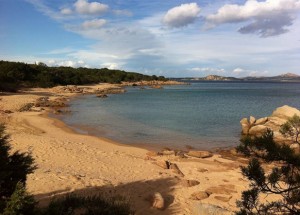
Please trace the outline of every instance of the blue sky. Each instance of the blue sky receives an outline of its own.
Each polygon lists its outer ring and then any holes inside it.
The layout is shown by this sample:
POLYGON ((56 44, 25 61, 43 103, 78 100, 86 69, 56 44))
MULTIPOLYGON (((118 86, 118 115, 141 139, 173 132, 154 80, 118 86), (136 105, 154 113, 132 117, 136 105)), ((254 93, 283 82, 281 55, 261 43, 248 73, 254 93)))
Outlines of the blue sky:
POLYGON ((270 76, 290 72, 300 74, 300 0, 193 0, 189 1, 183 0, 72 0, 0 0, 0 59, 32 63, 36 61, 43 62, 50 66, 65 66, 120 69, 148 74, 163 75, 169 77, 201 77, 210 74, 241 77, 246 76, 270 76))

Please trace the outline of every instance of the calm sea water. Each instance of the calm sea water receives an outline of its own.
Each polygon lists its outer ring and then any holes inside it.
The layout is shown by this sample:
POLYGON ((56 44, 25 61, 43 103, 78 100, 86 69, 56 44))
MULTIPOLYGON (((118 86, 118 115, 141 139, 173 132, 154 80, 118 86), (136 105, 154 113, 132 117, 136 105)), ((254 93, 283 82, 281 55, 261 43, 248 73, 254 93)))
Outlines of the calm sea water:
POLYGON ((278 107, 285 105, 289 105, 300 109, 300 83, 260 83, 238 82, 195 82, 190 85, 178 86, 168 86, 163 89, 148 89, 142 90, 138 88, 128 88, 126 94, 110 95, 108 98, 102 99, 97 98, 93 95, 79 97, 78 99, 71 101, 71 115, 63 115, 62 120, 71 126, 76 128, 82 132, 87 131, 92 134, 105 137, 126 144, 145 144, 153 146, 169 146, 177 148, 182 148, 188 145, 198 148, 207 149, 221 147, 236 146, 239 142, 241 129, 239 121, 244 117, 249 117, 251 114, 257 118, 268 116, 278 107))

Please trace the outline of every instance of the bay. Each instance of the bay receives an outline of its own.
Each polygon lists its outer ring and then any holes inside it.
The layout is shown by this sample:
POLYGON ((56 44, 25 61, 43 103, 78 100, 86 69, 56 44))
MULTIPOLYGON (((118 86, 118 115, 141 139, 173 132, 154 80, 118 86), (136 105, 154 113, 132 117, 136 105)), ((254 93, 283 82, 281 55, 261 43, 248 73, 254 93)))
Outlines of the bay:
POLYGON ((164 146, 182 148, 186 145, 202 149, 211 149, 219 147, 230 147, 235 146, 239 143, 241 128, 239 121, 243 118, 251 115, 257 118, 271 115, 276 108, 285 105, 300 108, 300 83, 248 82, 193 82, 189 85, 167 86, 162 89, 153 89, 127 88, 125 94, 110 95, 104 99, 100 99, 92 95, 79 97, 70 102, 71 115, 64 115, 61 119, 67 124, 75 128, 79 131, 111 139, 120 143, 155 146, 164 146))

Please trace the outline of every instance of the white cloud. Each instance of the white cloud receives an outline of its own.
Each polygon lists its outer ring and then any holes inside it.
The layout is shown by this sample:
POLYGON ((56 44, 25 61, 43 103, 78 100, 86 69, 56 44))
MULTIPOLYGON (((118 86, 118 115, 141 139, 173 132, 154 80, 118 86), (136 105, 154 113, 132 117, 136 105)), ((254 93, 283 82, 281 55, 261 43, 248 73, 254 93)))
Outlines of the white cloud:
POLYGON ((90 3, 86 0, 76 0, 78 1, 74 3, 75 8, 78 13, 86 15, 100 15, 106 12, 108 9, 109 8, 108 5, 97 2, 92 2, 90 3))
POLYGON ((56 60, 50 59, 52 60, 49 60, 45 63, 49 66, 58 66, 71 67, 76 68, 80 67, 84 67, 88 68, 89 66, 82 60, 75 61, 73 60, 56 60))
POLYGON ((119 69, 120 68, 118 64, 116 63, 104 63, 100 65, 104 66, 103 67, 113 70, 115 69, 119 69))
POLYGON ((199 67, 195 67, 189 70, 192 70, 190 71, 201 72, 211 72, 220 73, 224 73, 225 71, 225 69, 212 68, 206 67, 203 68, 199 67))
POLYGON ((245 70, 241 68, 237 68, 232 71, 234 74, 238 74, 238 75, 244 72, 245 70))
POLYGON ((270 72, 266 70, 264 71, 252 70, 240 68, 237 68, 232 71, 233 74, 238 76, 239 77, 243 77, 250 76, 254 77, 255 76, 264 76, 268 74, 270 72))
POLYGON ((287 27, 292 25, 295 18, 294 14, 300 10, 300 0, 269 0, 263 1, 251 0, 247 0, 244 5, 231 4, 227 4, 220 8, 216 14, 211 14, 206 17, 207 22, 206 24, 207 28, 212 27, 226 23, 231 23, 248 22, 244 26, 239 29, 239 33, 257 33, 262 37, 266 37, 273 36, 285 33, 288 31, 287 27))
POLYGON ((70 15, 74 12, 69 8, 65 8, 61 9, 60 13, 61 11, 61 14, 66 15, 70 15))
POLYGON ((197 18, 200 12, 200 9, 197 3, 190 3, 188 4, 182 4, 169 10, 166 14, 163 19, 163 23, 169 27, 174 28, 183 27, 188 25, 194 22, 197 18))
POLYGON ((104 19, 93 19, 95 20, 91 20, 83 22, 81 26, 84 29, 97 29, 102 27, 108 22, 104 19))

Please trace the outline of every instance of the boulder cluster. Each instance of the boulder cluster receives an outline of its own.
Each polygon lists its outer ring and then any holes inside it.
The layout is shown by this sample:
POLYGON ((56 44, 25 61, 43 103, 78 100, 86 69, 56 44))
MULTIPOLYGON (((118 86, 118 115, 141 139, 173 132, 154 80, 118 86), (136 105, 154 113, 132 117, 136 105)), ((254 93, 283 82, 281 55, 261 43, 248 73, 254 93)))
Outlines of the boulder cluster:
POLYGON ((59 93, 84 93, 85 89, 81 87, 77 87, 76 85, 68 85, 66 86, 61 86, 55 87, 53 88, 54 92, 59 93))
POLYGON ((271 116, 258 119, 256 119, 252 116, 251 115, 249 119, 245 118, 244 118, 240 121, 242 128, 242 134, 245 135, 256 136, 260 136, 269 129, 273 131, 275 140, 283 140, 284 138, 279 131, 282 124, 283 125, 290 118, 294 116, 295 114, 299 116, 300 116, 300 111, 297 109, 286 105, 276 109, 272 114, 271 116))
POLYGON ((95 90, 96 97, 101 98, 106 98, 107 96, 107 94, 119 94, 124 93, 126 92, 124 88, 119 87, 115 87, 113 88, 103 89, 99 89, 95 90))

